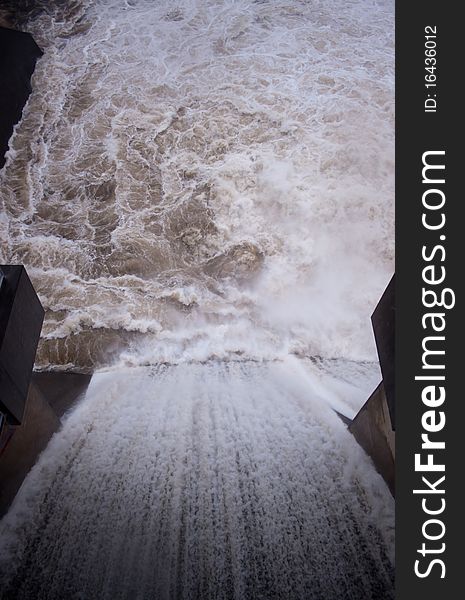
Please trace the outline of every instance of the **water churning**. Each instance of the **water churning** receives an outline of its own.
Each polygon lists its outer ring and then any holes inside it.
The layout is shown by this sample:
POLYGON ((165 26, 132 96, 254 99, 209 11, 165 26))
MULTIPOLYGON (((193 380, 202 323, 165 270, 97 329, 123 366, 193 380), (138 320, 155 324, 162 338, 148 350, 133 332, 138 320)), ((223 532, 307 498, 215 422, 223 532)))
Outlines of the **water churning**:
POLYGON ((0 259, 25 264, 47 312, 36 367, 43 369, 98 370, 84 399, 66 419, 24 484, 0 529, 0 597, 24 599, 289 600, 388 599, 393 597, 393 501, 381 478, 330 407, 352 417, 379 377, 369 317, 393 270, 393 2, 372 0, 81 0, 49 2, 38 0, 33 11, 16 13, 17 23, 32 33, 45 52, 35 71, 32 94, 12 138, 6 166, 1 172, 0 259))
POLYGON ((393 501, 381 480, 340 420, 312 390, 298 363, 291 361, 285 364, 219 363, 140 368, 94 376, 86 398, 53 439, 3 523, 1 565, 8 576, 4 597, 40 599, 216 599, 349 600, 393 598, 392 577, 393 501))
POLYGON ((12 142, 8 163, 0 175, 4 211, 0 223, 2 260, 25 263, 48 313, 37 363, 44 368, 92 368, 112 363, 124 365, 243 356, 267 360, 293 355, 377 360, 368 317, 393 273, 393 192, 394 114, 393 5, 390 1, 302 0, 259 1, 183 0, 84 0, 69 2, 36 2, 38 8, 24 24, 45 51, 34 76, 34 90, 12 142))

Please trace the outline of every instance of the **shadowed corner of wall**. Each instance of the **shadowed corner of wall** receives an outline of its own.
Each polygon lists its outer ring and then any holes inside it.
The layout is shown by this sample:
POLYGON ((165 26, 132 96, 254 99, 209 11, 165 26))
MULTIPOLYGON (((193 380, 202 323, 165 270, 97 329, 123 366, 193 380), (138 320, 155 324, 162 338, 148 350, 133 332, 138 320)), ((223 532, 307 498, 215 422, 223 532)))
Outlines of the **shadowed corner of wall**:
POLYGON ((23 266, 0 265, 0 517, 6 513, 23 481, 52 436, 59 428, 61 418, 77 401, 87 389, 91 376, 74 373, 32 372, 44 316, 44 311, 23 266))
POLYGON ((372 316, 372 322, 380 364, 383 379, 348 427, 360 445, 372 459, 375 466, 386 482, 393 496, 395 495, 395 373, 394 368, 395 346, 395 276, 394 274, 372 316))
POLYGON ((9 147, 9 142, 15 126, 21 119, 23 109, 32 90, 31 83, 31 78, 34 71, 37 59, 41 57, 43 53, 29 33, 10 29, 4 21, 0 21, 0 156, 0 170, 6 162, 5 155, 9 147))

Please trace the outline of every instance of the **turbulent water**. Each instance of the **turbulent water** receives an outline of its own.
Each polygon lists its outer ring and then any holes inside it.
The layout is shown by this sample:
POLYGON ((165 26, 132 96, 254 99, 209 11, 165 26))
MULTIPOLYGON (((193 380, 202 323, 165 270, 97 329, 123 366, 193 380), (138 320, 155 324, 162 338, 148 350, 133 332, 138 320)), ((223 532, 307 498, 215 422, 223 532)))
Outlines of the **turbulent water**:
POLYGON ((376 361, 369 317, 393 271, 393 4, 389 1, 306 0, 234 1, 212 0, 97 0, 82 2, 39 2, 29 21, 22 15, 21 27, 31 31, 45 52, 34 74, 34 90, 11 144, 8 161, 0 176, 4 209, 1 221, 1 260, 26 264, 47 313, 37 366, 81 369, 111 364, 135 365, 238 356, 271 359, 289 354, 376 361))
POLYGON ((0 569, 9 574, 4 580, 4 598, 63 599, 219 600, 224 599, 338 600, 392 599, 392 502, 365 455, 327 404, 312 391, 299 365, 291 363, 262 365, 246 362, 131 369, 120 373, 94 376, 85 402, 70 417, 28 479, 28 485, 3 523, 0 569))
POLYGON ((49 600, 118 598, 208 600, 226 598, 240 600, 385 600, 392 597, 393 506, 389 491, 330 406, 351 417, 379 379, 369 317, 393 270, 393 2, 380 0, 179 0, 62 0, 54 2, 22 0, 10 3, 10 20, 33 35, 44 51, 33 78, 33 92, 12 138, 0 180, 3 208, 0 219, 0 261, 25 264, 47 313, 37 359, 38 369, 100 369, 84 399, 67 419, 28 478, 2 526, 0 547, 1 597, 49 600))

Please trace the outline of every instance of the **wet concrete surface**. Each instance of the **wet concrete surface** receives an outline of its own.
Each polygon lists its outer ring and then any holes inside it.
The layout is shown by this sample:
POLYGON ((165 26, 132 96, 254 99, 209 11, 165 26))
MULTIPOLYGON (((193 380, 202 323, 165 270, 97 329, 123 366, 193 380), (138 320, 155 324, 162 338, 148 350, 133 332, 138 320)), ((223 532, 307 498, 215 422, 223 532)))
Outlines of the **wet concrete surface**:
POLYGON ((90 374, 70 373, 38 372, 33 372, 32 379, 46 398, 49 404, 60 419, 71 409, 85 392, 90 382, 92 376, 90 374))
POLYGON ((13 433, 0 455, 0 518, 6 513, 27 474, 36 462, 40 454, 46 447, 51 437, 60 427, 60 420, 79 400, 85 392, 92 376, 73 373, 55 373, 43 372, 33 374, 29 389, 25 412, 22 424, 14 429, 13 433))
POLYGON ((387 400, 384 386, 382 382, 376 389, 348 427, 360 445, 372 459, 377 470, 383 477, 393 495, 395 495, 395 433, 392 428, 387 400))
POLYGON ((35 463, 39 455, 43 451, 54 432, 58 430, 60 423, 59 419, 49 405, 37 386, 32 383, 30 387, 22 425, 16 428, 7 445, 0 456, 0 517, 6 513, 25 477, 35 463))

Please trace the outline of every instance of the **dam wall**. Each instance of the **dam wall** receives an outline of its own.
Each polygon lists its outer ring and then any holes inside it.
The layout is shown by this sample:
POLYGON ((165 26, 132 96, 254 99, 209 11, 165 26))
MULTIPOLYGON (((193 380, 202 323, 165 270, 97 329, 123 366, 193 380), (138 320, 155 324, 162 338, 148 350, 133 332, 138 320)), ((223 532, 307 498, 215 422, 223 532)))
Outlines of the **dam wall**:
POLYGON ((0 26, 0 86, 2 90, 0 97, 0 169, 4 166, 6 160, 5 155, 8 150, 8 143, 16 124, 20 121, 23 109, 32 90, 31 83, 31 77, 34 71, 37 59, 41 57, 43 53, 30 34, 0 26))
POLYGON ((0 269, 0 517, 5 514, 27 474, 35 463, 40 453, 44 450, 52 436, 58 429, 63 416, 86 389, 91 376, 72 373, 32 373, 38 343, 44 315, 42 306, 24 267, 15 265, 2 265, 0 269))
POLYGON ((349 426, 349 430, 354 436, 360 445, 372 459, 378 472, 383 476, 392 494, 395 495, 395 434, 392 427, 384 384, 380 383, 349 426))
POLYGON ((383 379, 349 425, 349 430, 354 436, 360 445, 372 459, 376 468, 385 480, 392 494, 395 495, 395 342, 395 276, 393 276, 381 298, 372 316, 372 322, 383 379))

